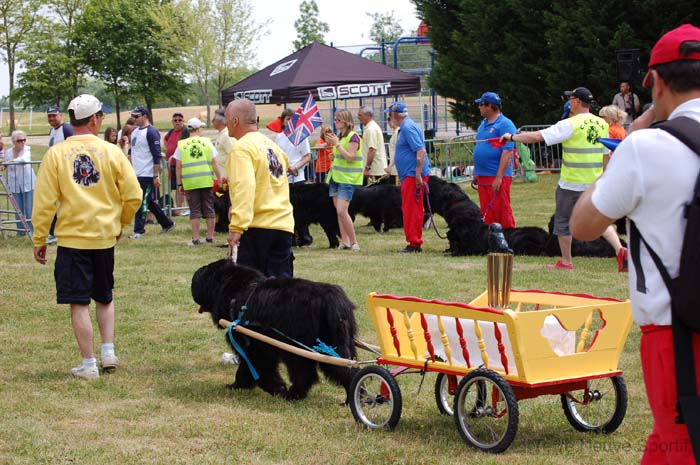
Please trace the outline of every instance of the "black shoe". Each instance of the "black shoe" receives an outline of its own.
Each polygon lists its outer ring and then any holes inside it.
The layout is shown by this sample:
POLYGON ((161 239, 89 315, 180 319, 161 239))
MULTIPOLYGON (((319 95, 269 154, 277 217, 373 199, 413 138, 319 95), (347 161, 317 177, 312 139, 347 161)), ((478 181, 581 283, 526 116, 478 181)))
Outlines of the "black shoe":
POLYGON ((160 233, 161 234, 165 234, 171 231, 176 227, 176 223, 170 223, 172 224, 166 227, 163 227, 160 233))
POLYGON ((418 253, 422 252, 421 246, 415 247, 409 245, 405 247, 405 248, 398 251, 400 253, 418 253))

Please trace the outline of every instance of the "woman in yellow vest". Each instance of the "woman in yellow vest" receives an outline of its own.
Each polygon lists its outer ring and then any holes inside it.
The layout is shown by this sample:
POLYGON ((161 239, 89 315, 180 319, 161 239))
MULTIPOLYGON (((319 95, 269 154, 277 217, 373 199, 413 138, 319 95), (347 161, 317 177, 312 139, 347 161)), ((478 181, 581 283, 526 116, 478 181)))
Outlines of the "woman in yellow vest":
POLYGON ((329 134, 325 136, 327 144, 333 146, 332 163, 327 179, 329 186, 329 194, 333 201, 337 214, 342 243, 339 249, 359 251, 360 249, 356 239, 353 222, 348 212, 348 208, 355 188, 362 185, 364 167, 362 153, 362 140, 354 130, 354 120, 351 112, 347 110, 337 110, 334 119, 338 134, 329 134))

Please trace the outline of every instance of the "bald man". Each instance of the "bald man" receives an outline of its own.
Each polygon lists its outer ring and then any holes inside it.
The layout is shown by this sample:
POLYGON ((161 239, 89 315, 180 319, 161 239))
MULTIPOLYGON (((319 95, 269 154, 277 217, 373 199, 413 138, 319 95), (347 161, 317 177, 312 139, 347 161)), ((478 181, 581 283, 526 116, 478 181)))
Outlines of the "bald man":
POLYGON ((237 138, 229 155, 226 168, 229 181, 229 193, 231 201, 231 214, 228 241, 230 246, 238 246, 238 263, 257 269, 267 276, 293 277, 293 266, 292 243, 294 228, 293 210, 290 201, 287 174, 289 162, 285 153, 279 146, 258 131, 257 116, 255 105, 247 99, 239 99, 229 103, 225 113, 229 136, 237 138))

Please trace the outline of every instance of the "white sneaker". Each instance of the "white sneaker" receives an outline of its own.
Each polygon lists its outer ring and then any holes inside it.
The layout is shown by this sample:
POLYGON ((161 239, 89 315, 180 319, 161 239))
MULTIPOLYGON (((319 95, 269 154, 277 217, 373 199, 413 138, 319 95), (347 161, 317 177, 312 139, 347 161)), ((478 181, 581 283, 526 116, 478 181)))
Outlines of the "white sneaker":
POLYGON ((53 235, 51 235, 49 234, 45 242, 47 245, 56 243, 57 242, 57 238, 53 235))
POLYGON ((128 238, 133 239, 139 239, 145 235, 144 233, 134 233, 128 236, 130 237, 128 238))
POLYGON ((228 363, 234 365, 239 365, 239 359, 237 355, 233 353, 224 352, 222 355, 222 360, 224 363, 228 363))
POLYGON ((360 247, 358 243, 354 243, 350 246, 350 250, 355 251, 359 251, 360 249, 360 247))
POLYGON ((99 378, 99 372, 96 366, 91 368, 88 368, 82 365, 71 369, 71 374, 73 377, 88 380, 94 380, 99 378))
POLYGON ((109 354, 101 355, 101 365, 104 370, 112 370, 116 368, 119 363, 118 357, 113 353, 109 354))

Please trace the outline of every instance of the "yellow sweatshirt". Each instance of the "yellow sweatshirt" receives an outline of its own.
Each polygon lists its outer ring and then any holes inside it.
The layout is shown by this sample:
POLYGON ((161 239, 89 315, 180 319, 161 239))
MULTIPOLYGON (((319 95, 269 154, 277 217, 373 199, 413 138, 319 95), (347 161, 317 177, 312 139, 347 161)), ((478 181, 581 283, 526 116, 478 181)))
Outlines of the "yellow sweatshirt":
POLYGON ((142 192, 132 166, 117 145, 110 144, 93 135, 75 135, 49 149, 43 159, 38 173, 35 191, 32 218, 35 230, 33 238, 35 246, 44 246, 55 211, 58 215, 55 233, 60 246, 81 249, 106 249, 115 246, 117 237, 125 226, 131 223, 142 201, 142 192))
POLYGON ((231 205, 230 231, 242 233, 250 228, 271 229, 293 233, 294 229, 293 212, 289 197, 289 187, 287 179, 288 158, 282 149, 260 132, 249 132, 234 144, 227 161, 227 172, 231 205))

